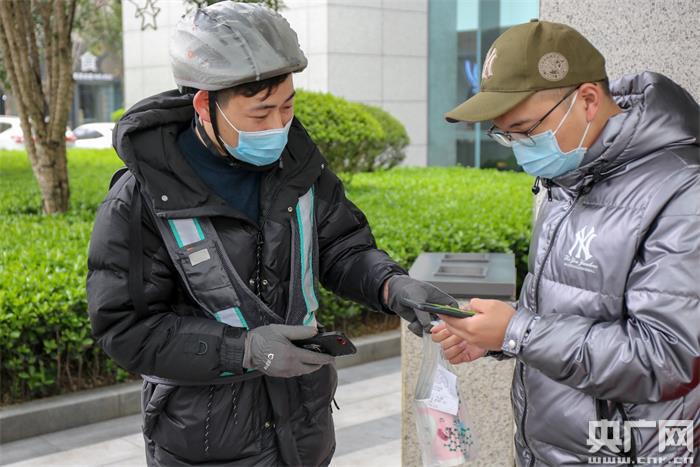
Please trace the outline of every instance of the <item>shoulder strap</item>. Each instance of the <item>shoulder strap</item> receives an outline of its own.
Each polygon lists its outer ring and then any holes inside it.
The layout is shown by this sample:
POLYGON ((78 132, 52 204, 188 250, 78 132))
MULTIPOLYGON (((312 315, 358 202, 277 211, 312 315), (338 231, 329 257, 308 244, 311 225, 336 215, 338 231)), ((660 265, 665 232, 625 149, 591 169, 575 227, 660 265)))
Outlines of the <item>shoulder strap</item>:
MULTIPOLYGON (((143 272, 143 249, 142 226, 143 201, 138 181, 134 182, 129 223, 129 247, 128 291, 138 318, 143 319, 148 313, 148 309, 144 291, 145 287, 143 272)), ((149 375, 141 375, 145 380, 156 383, 181 386, 220 384, 228 384, 237 383, 249 379, 260 377, 262 373, 250 371, 242 375, 233 375, 228 372, 224 372, 218 377, 209 381, 199 383, 190 381, 160 378, 149 375)), ((233 307, 214 314, 216 319, 229 324, 249 328, 238 307, 233 307)), ((178 243, 183 241, 185 230, 174 230, 178 243)), ((117 181, 126 171, 126 169, 113 176, 113 182, 117 181)), ((232 288, 229 290, 237 304, 238 300, 232 288)), ((160 228, 162 223, 155 219, 156 225, 160 228)), ((172 246, 168 245, 167 251, 171 252, 172 246)))
MULTIPOLYGON (((141 221, 142 217, 142 199, 138 182, 135 180, 132 192, 132 196, 129 219, 129 260, 127 284, 129 295, 138 318, 140 319, 146 316, 148 312, 144 291, 143 264, 143 245, 141 221)), ((122 167, 115 172, 112 176, 109 185, 109 190, 129 171, 127 167, 122 167)))
POLYGON ((129 227, 129 238, 130 242, 129 255, 128 284, 128 290, 135 310, 139 318, 144 318, 148 312, 144 289, 145 287, 143 275, 143 245, 141 219, 142 219, 142 200, 138 182, 135 182, 132 194, 132 198, 129 227))
POLYGON ((116 183, 124 174, 128 172, 128 168, 127 167, 123 167, 119 169, 113 174, 113 175, 109 184, 109 189, 111 189, 116 183))
MULTIPOLYGON (((224 249, 209 217, 173 219, 157 218, 156 223, 168 253, 187 293, 199 306, 202 310, 206 311, 216 319, 231 326, 249 329, 260 325, 259 320, 255 313, 246 315, 241 308, 242 304, 239 294, 239 290, 247 290, 229 261, 224 249), (220 285, 212 288, 211 283, 220 285)), ((249 310, 250 306, 244 307, 249 310)))

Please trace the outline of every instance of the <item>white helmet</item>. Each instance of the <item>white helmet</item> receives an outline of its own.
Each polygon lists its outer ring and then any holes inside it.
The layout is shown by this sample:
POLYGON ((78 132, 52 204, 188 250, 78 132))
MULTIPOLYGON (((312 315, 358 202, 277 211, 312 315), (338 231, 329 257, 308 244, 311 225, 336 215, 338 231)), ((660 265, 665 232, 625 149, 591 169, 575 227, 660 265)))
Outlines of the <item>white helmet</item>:
POLYGON ((170 42, 170 58, 174 78, 180 90, 186 87, 210 91, 216 91, 289 73, 301 71, 306 68, 308 61, 299 46, 297 35, 281 15, 261 5, 223 1, 187 14, 178 23, 170 42))

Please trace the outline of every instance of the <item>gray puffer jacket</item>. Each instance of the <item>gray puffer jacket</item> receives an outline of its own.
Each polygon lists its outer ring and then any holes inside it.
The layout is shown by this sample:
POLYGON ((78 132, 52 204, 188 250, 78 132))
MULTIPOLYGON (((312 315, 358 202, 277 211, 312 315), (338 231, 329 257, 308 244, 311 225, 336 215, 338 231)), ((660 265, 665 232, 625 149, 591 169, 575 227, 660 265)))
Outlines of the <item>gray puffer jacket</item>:
POLYGON ((624 112, 611 118, 595 143, 589 148, 581 168, 545 183, 550 195, 539 212, 530 247, 529 273, 524 282, 515 317, 507 329, 502 351, 518 359, 511 396, 517 428, 516 447, 518 466, 589 464, 604 462, 624 465, 635 451, 641 463, 649 462, 648 456, 667 458, 664 464, 673 462, 673 457, 685 457, 683 465, 698 464, 700 456, 687 452, 685 440, 700 446, 700 202, 699 106, 685 90, 664 76, 650 72, 626 76, 611 84, 611 93, 624 112), (691 420, 683 439, 678 432, 660 453, 660 420, 691 420), (620 443, 606 429, 589 439, 589 422, 609 419, 620 427, 620 443), (651 427, 632 427, 632 437, 625 435, 623 421, 651 423, 651 427))

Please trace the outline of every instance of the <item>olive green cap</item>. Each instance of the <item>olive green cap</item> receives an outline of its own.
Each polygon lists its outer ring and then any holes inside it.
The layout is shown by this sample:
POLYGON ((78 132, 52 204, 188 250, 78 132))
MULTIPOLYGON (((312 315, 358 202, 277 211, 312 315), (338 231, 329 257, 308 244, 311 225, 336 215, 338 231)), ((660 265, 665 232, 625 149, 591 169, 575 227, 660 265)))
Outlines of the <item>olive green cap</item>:
POLYGON ((604 57, 590 42, 574 29, 564 24, 535 20, 508 29, 494 41, 486 56, 482 69, 480 92, 444 115, 448 122, 464 121, 477 122, 497 118, 515 107, 536 92, 542 90, 572 86, 587 82, 596 82, 607 78, 604 57))

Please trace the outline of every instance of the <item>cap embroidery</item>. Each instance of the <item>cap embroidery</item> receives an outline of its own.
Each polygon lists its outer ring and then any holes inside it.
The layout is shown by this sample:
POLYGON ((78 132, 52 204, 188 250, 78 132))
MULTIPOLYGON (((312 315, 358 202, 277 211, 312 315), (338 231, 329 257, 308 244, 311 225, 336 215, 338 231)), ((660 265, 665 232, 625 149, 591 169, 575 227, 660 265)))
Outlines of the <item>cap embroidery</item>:
POLYGON ((568 74, 569 68, 568 61, 561 53, 555 52, 550 52, 541 57, 538 63, 538 69, 541 76, 548 81, 560 81, 568 74))
POLYGON ((497 51, 495 48, 491 48, 487 54, 484 64, 482 74, 481 76, 482 80, 490 78, 493 74, 493 63, 497 55, 497 51))

